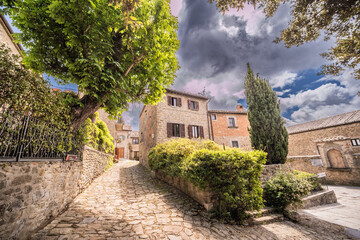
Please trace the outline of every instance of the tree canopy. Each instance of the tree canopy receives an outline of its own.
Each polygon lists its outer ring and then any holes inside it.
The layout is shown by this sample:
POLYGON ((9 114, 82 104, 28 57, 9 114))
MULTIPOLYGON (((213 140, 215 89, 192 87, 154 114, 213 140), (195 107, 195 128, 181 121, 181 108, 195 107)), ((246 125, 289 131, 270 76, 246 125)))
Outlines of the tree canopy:
POLYGON ((83 94, 82 99, 75 99, 72 103, 72 126, 75 131, 89 116, 102 107, 111 115, 116 116, 132 102, 155 103, 161 99, 166 87, 173 82, 178 65, 175 55, 179 45, 176 34, 177 26, 177 19, 170 14, 169 0, 121 0, 117 1, 99 0, 0 0, 0 5, 5 6, 4 11, 10 15, 14 23, 21 31, 16 37, 28 50, 24 57, 24 63, 36 72, 45 73, 56 78, 63 83, 76 83, 83 94))
POLYGON ((336 43, 328 52, 321 55, 333 63, 323 66, 322 74, 339 74, 346 67, 352 68, 357 79, 360 79, 360 1, 356 0, 309 0, 305 1, 297 0, 279 0, 275 1, 271 0, 208 0, 211 2, 216 2, 217 7, 224 12, 232 8, 243 9, 245 4, 249 4, 263 8, 268 18, 272 17, 282 3, 290 3, 292 11, 291 12, 292 18, 288 25, 288 27, 281 32, 281 36, 274 41, 278 42, 283 41, 286 47, 297 46, 318 39, 323 32, 325 41, 333 37, 336 39, 336 43))
POLYGON ((288 152, 288 134, 284 125, 284 121, 281 116, 280 111, 280 106, 277 100, 276 94, 267 81, 257 76, 255 77, 250 65, 248 63, 248 69, 245 81, 245 86, 246 100, 248 107, 248 117, 251 128, 249 129, 251 144, 254 149, 261 150, 267 152, 267 164, 285 163, 288 152))

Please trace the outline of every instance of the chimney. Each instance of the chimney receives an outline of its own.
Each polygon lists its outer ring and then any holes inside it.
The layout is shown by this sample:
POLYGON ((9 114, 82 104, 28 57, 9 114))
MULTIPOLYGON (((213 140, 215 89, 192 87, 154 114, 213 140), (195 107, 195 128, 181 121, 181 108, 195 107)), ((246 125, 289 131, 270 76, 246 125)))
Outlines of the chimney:
POLYGON ((236 108, 236 110, 240 112, 244 112, 244 108, 243 105, 237 105, 236 108))

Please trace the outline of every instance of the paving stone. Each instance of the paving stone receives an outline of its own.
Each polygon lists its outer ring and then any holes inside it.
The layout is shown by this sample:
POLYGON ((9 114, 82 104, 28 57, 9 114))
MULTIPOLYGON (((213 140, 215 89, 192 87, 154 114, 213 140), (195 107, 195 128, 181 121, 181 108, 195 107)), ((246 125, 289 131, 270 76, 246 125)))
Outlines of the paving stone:
POLYGON ((77 197, 65 212, 40 231, 32 236, 33 240, 60 239, 110 239, 162 239, 176 240, 201 239, 224 239, 228 240, 237 239, 254 239, 279 240, 292 239, 296 240, 311 239, 349 239, 345 236, 340 234, 336 236, 326 232, 318 233, 311 229, 291 222, 286 221, 250 227, 244 226, 228 225, 210 218, 202 206, 181 192, 153 177, 150 172, 140 165, 139 162, 126 160, 116 164, 98 178, 81 194, 77 197))

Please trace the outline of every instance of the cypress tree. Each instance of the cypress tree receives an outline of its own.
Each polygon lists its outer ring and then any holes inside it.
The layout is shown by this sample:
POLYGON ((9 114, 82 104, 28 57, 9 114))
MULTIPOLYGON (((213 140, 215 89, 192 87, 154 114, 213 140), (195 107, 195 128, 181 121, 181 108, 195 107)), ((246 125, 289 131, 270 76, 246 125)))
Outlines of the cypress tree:
POLYGON ((285 163, 288 151, 288 134, 284 125, 284 121, 281 116, 280 111, 280 106, 275 93, 267 81, 257 76, 255 76, 249 64, 248 65, 248 69, 245 81, 245 91, 248 108, 248 117, 251 127, 249 130, 252 148, 255 149, 267 152, 267 164, 285 163))

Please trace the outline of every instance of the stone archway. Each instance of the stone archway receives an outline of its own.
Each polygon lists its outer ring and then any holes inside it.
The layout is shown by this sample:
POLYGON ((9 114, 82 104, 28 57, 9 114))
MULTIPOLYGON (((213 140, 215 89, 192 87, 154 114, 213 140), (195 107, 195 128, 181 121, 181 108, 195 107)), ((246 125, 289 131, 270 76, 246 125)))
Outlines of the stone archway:
POLYGON ((331 167, 332 168, 346 168, 345 164, 344 159, 340 151, 335 149, 332 149, 328 151, 327 154, 331 167))

